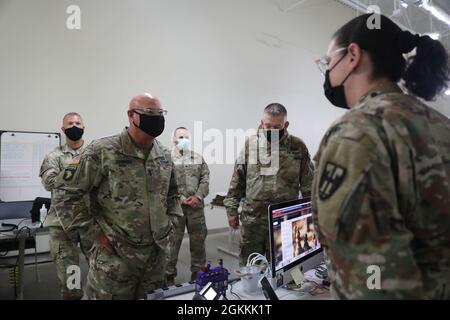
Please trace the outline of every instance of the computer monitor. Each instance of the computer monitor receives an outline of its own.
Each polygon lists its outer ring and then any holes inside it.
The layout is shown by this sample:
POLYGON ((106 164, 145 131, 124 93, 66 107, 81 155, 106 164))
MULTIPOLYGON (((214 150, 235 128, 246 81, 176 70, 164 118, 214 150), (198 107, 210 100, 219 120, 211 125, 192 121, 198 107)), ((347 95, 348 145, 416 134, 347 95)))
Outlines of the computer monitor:
POLYGON ((323 259, 322 248, 316 236, 313 224, 311 202, 310 198, 305 198, 269 205, 269 226, 271 254, 271 261, 272 275, 275 279, 277 287, 292 281, 292 270, 298 268, 304 272, 313 268, 322 263, 323 259))

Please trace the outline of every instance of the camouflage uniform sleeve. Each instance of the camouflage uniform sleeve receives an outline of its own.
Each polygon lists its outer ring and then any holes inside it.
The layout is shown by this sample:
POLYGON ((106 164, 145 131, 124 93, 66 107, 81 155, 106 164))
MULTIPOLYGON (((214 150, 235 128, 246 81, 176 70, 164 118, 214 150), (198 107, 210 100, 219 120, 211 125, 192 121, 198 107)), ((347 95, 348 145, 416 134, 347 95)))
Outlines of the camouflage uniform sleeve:
POLYGON ((312 183, 314 175, 314 166, 311 160, 309 152, 306 146, 304 146, 304 156, 301 161, 301 164, 299 181, 302 197, 310 197, 311 193, 312 183))
POLYGON ((57 179, 55 187, 55 197, 54 206, 55 212, 61 224, 66 231, 87 226, 93 223, 93 218, 92 214, 88 208, 85 197, 91 190, 99 185, 103 178, 101 162, 99 155, 96 152, 94 145, 92 144, 84 150, 79 161, 68 165, 57 179))
POLYGON ((314 179, 313 200, 315 219, 320 239, 326 251, 334 291, 338 296, 350 299, 386 299, 416 297, 422 290, 421 275, 410 246, 413 235, 406 227, 402 217, 399 213, 396 195, 396 182, 391 169, 391 159, 385 145, 376 135, 370 133, 367 128, 359 127, 350 123, 344 123, 328 140, 319 152, 316 175, 314 179), (377 286, 377 275, 380 281, 377 286), (392 226, 404 226, 398 228, 392 226))
POLYGON ((183 213, 181 207, 179 194, 177 181, 175 167, 174 163, 172 161, 172 170, 170 180, 169 188, 167 196, 167 213, 171 218, 172 222, 175 223, 177 217, 182 217, 183 213))
POLYGON ((39 176, 41 177, 41 181, 43 185, 46 190, 51 192, 53 189, 55 185, 56 178, 61 171, 59 163, 59 158, 54 156, 51 155, 53 154, 48 154, 44 159, 40 169, 40 172, 39 176))
POLYGON ((210 172, 207 163, 202 158, 201 176, 200 174, 199 185, 197 191, 195 195, 196 196, 201 200, 203 200, 209 193, 209 178, 210 172))
POLYGON ((238 215, 238 209, 240 201, 245 196, 246 186, 246 173, 247 169, 246 160, 245 154, 248 146, 248 140, 245 146, 241 152, 235 164, 234 169, 229 187, 228 193, 223 202, 228 216, 234 216, 238 215))

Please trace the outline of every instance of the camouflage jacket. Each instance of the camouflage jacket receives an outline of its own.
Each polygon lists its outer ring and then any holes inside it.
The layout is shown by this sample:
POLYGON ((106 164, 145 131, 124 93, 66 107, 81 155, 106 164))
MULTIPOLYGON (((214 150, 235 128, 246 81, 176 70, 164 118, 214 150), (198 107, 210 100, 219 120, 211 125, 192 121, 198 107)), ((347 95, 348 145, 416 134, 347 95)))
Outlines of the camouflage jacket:
MULTIPOLYGON (((83 146, 75 150, 71 148, 66 144, 63 146, 56 147, 53 151, 46 155, 41 166, 39 175, 41 179, 43 185, 46 190, 52 192, 52 204, 55 202, 54 192, 53 191, 58 175, 62 174, 65 167, 74 159, 81 154, 85 146, 83 146)), ((45 222, 47 226, 60 226, 59 222, 56 218, 54 210, 52 205, 49 211, 45 222)))
POLYGON ((272 147, 268 147, 265 139, 261 139, 256 135, 250 137, 247 141, 236 162, 227 195, 224 202, 228 216, 237 215, 240 199, 245 198, 243 205, 242 212, 248 219, 267 218, 267 206, 271 203, 297 199, 301 190, 303 198, 310 196, 314 168, 307 148, 301 139, 286 133, 279 143, 279 148, 274 148, 276 153, 271 154, 272 147), (278 158, 278 165, 276 162, 262 161, 262 155, 266 154, 275 155, 273 159, 278 158))
POLYGON ((181 202, 187 198, 194 195, 198 197, 202 202, 203 206, 203 200, 209 193, 209 168, 202 156, 192 151, 181 154, 175 147, 172 153, 172 159, 175 165, 177 181, 181 202))
POLYGON ((167 249, 169 237, 173 232, 172 219, 182 214, 179 202, 174 167, 169 150, 155 140, 147 159, 142 151, 138 149, 132 141, 126 129, 119 135, 100 139, 93 142, 86 148, 81 157, 79 164, 67 167, 57 188, 60 201, 57 201, 56 212, 63 225, 67 229, 92 223, 96 223, 114 246, 117 244, 132 248, 147 246, 154 241, 163 249, 167 249), (95 209, 95 215, 87 213, 83 199, 85 192, 90 194, 91 204, 95 209), (66 211, 73 213, 65 216, 66 211))
POLYGON ((405 94, 395 85, 387 85, 368 92, 358 104, 333 124, 324 137, 315 159, 317 168, 313 184, 313 211, 319 238, 325 249, 332 283, 332 291, 339 298, 353 299, 450 298, 450 120, 413 97, 405 94))

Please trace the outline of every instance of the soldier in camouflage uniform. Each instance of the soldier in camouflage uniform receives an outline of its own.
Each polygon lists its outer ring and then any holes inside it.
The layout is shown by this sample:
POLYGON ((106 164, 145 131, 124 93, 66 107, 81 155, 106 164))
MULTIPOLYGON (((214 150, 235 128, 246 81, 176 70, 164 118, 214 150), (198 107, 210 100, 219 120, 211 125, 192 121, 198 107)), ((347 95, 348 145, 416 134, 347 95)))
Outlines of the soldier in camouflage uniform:
POLYGON ((240 216, 242 227, 239 259, 241 265, 245 265, 250 254, 254 252, 258 252, 270 258, 270 252, 268 221, 268 204, 297 199, 301 190, 302 197, 309 197, 314 170, 307 147, 301 139, 291 135, 286 130, 289 124, 287 120, 287 110, 280 104, 275 103, 267 106, 264 111, 264 115, 260 127, 265 135, 260 134, 249 137, 236 163, 227 196, 224 200, 230 227, 238 229, 239 223, 238 209, 241 199, 245 198, 240 216), (262 161, 262 155, 266 154, 275 155, 268 161, 262 161), (274 154, 270 153, 272 149, 278 149, 274 154), (278 164, 274 165, 275 158, 279 159, 278 164), (278 148, 271 148, 275 144, 278 148))
POLYGON ((189 244, 191 255, 191 280, 195 280, 197 271, 205 264, 206 260, 205 241, 207 234, 207 230, 204 211, 204 198, 209 194, 209 168, 202 156, 190 150, 190 133, 185 127, 180 127, 175 130, 173 137, 174 148, 172 152, 172 159, 175 165, 177 180, 184 217, 179 220, 175 233, 175 241, 173 250, 168 262, 166 271, 167 277, 167 284, 172 285, 177 274, 176 266, 180 249, 186 226, 189 234, 189 244))
POLYGON ((317 170, 313 181, 313 210, 320 241, 324 247, 334 296, 341 299, 450 299, 450 119, 420 102, 415 95, 429 100, 444 88, 449 74, 447 53, 440 43, 428 37, 415 36, 408 31, 402 31, 388 18, 381 16, 381 29, 368 29, 365 22, 371 15, 362 15, 344 25, 333 37, 325 63, 321 68, 326 74, 325 94, 335 106, 352 108, 332 125, 325 135, 315 158, 317 170), (415 49, 417 53, 405 73, 403 54, 415 49), (412 95, 406 94, 395 84, 401 77, 405 82, 405 87, 412 95), (429 59, 447 62, 430 64, 429 59), (419 77, 425 71, 427 76, 419 77), (396 60, 399 66, 391 63, 396 60))
POLYGON ((66 166, 79 156, 83 149, 84 142, 82 138, 84 127, 83 121, 80 115, 76 113, 69 113, 64 116, 63 121, 62 131, 66 136, 66 144, 57 148, 51 152, 45 157, 40 170, 40 175, 42 183, 46 190, 52 192, 52 204, 45 222, 49 229, 50 237, 50 252, 56 268, 60 286, 61 296, 63 300, 81 299, 83 295, 83 290, 74 288, 70 290, 67 286, 68 272, 68 267, 72 265, 79 266, 79 261, 80 249, 87 259, 90 248, 92 247, 94 234, 89 228, 84 231, 82 238, 78 229, 74 229, 71 231, 65 230, 63 226, 55 214, 54 208, 56 200, 54 194, 55 181, 57 180, 58 176, 62 175, 66 166), (80 243, 80 248, 78 248, 78 243, 80 243))
POLYGON ((130 127, 124 129, 121 134, 97 140, 91 143, 82 154, 80 162, 65 169, 65 175, 59 186, 58 195, 61 199, 55 209, 63 224, 69 229, 90 224, 97 225, 101 231, 96 238, 94 248, 91 254, 90 265, 85 293, 89 299, 143 299, 145 292, 164 286, 166 258, 170 251, 173 238, 175 217, 182 215, 178 194, 174 167, 169 149, 165 148, 155 138, 164 131, 164 115, 166 111, 162 109, 159 100, 147 93, 132 98, 128 112, 130 127), (83 198, 84 194, 90 194, 92 204, 95 208, 95 215, 87 214, 83 198), (72 211, 71 215, 63 214, 72 211))

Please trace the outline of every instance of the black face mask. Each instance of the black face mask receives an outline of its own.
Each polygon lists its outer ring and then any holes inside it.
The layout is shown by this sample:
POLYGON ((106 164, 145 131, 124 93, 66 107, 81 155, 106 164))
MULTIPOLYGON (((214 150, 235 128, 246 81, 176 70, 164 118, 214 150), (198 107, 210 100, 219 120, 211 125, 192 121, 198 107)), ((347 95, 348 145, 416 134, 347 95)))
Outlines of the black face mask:
POLYGON ((73 126, 73 127, 65 129, 64 132, 67 138, 73 141, 77 141, 81 139, 83 135, 84 131, 84 129, 73 126))
POLYGON ((140 116, 140 125, 138 126, 133 122, 134 125, 150 136, 154 137, 155 138, 161 135, 164 130, 165 124, 165 117, 160 115, 152 116, 136 112, 134 112, 140 116))
POLYGON ((345 95, 344 84, 353 71, 350 72, 340 85, 333 87, 331 84, 329 74, 339 63, 345 56, 345 54, 332 68, 326 71, 325 77, 325 81, 323 85, 324 93, 326 97, 334 106, 346 109, 349 109, 346 99, 345 95))
MULTIPOLYGON (((268 129, 263 129, 263 132, 266 138, 269 143, 272 142, 272 141, 274 137, 272 137, 272 130, 268 129)), ((285 133, 285 129, 281 129, 277 130, 278 129, 273 129, 275 132, 275 130, 278 131, 278 140, 281 140, 285 133)))

